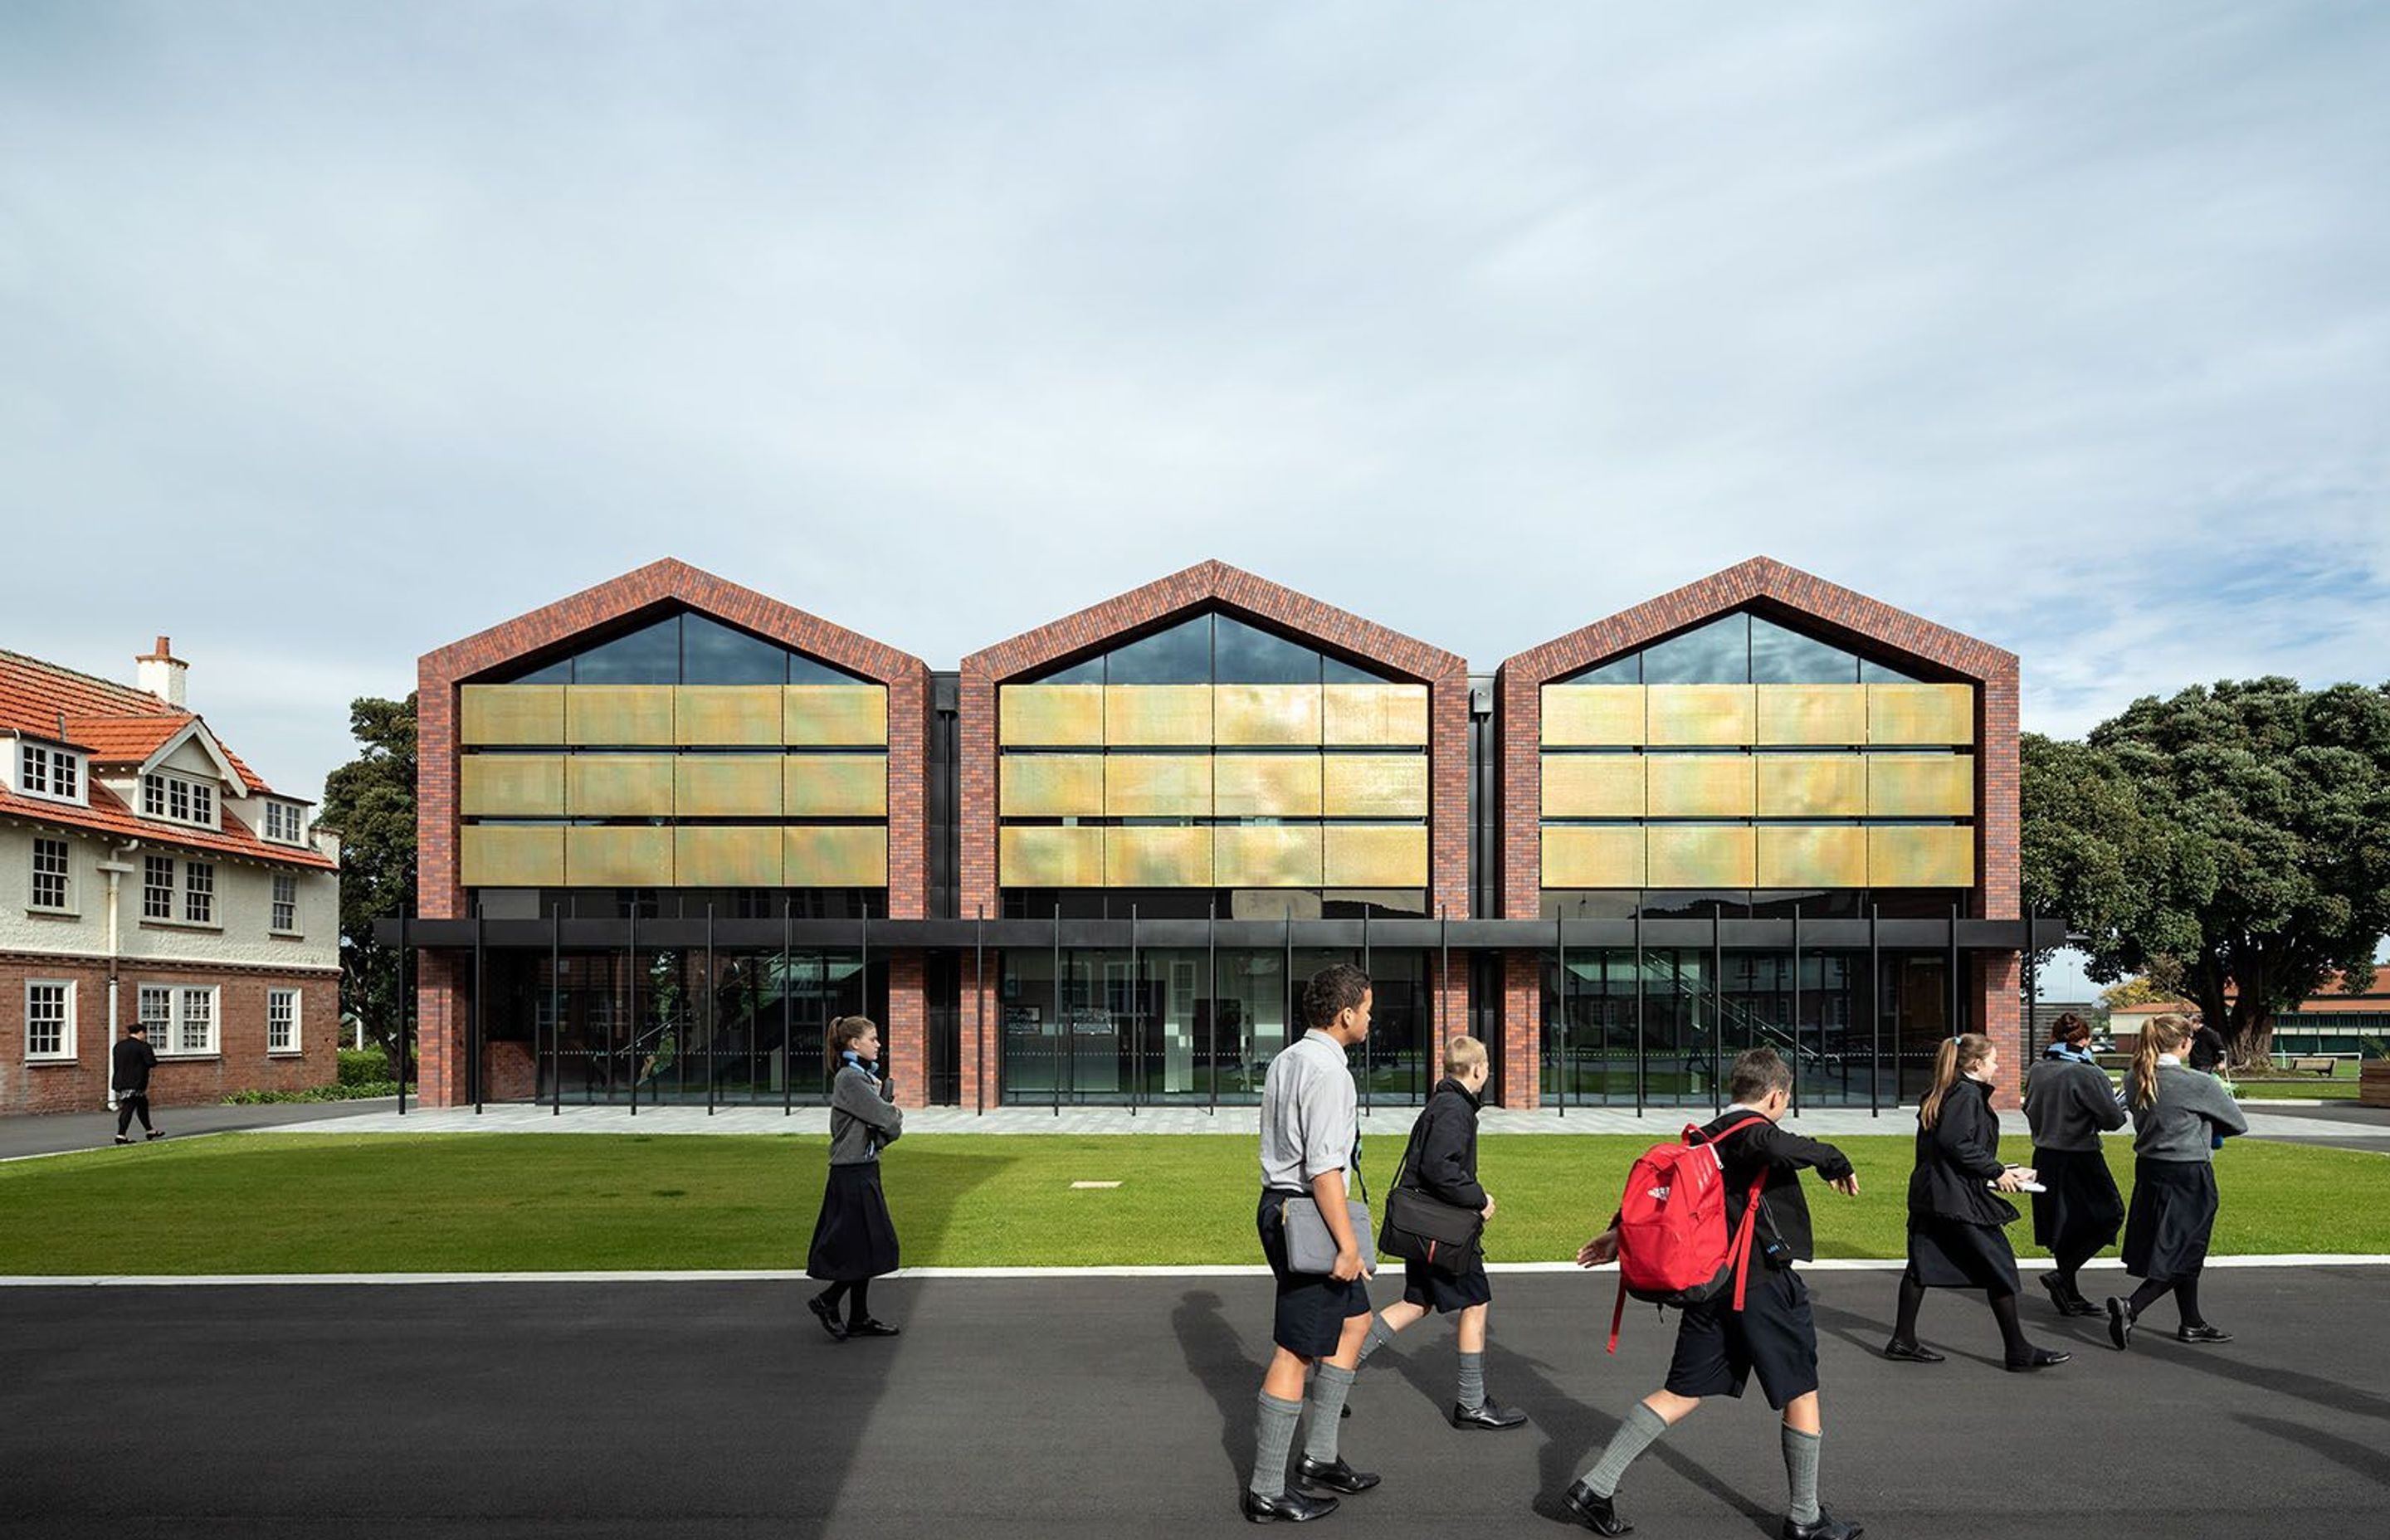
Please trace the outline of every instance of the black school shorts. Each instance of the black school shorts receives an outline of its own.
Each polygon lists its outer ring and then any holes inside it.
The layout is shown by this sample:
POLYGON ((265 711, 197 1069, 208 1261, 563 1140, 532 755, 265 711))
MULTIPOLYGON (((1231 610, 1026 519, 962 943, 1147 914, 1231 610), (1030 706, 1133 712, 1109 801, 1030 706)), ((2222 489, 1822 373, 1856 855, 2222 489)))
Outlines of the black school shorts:
POLYGON ((1255 1220, 1263 1249, 1276 1285, 1273 1343, 1302 1357, 1317 1359, 1332 1356, 1340 1341, 1346 1319, 1371 1314, 1365 1277, 1341 1282, 1326 1275, 1296 1274, 1289 1270, 1280 1206, 1287 1200, 1284 1194, 1263 1192, 1255 1220))
POLYGON ((1818 1389, 1816 1333, 1807 1290, 1792 1269, 1775 1270, 1755 1260, 1748 1276, 1745 1310, 1735 1312, 1730 1290, 1718 1299, 1684 1311, 1664 1389, 1690 1399, 1722 1394, 1741 1398, 1747 1380, 1754 1371, 1770 1407, 1780 1411, 1792 1400, 1818 1389))

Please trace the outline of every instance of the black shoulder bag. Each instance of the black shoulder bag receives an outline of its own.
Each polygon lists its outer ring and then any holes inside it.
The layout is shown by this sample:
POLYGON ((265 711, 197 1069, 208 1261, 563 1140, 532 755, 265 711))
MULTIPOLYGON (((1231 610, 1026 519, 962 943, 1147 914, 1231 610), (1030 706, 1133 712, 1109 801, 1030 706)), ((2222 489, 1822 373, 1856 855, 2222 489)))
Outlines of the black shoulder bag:
POLYGON ((1481 1212, 1445 1201, 1407 1182, 1419 1138, 1420 1127, 1415 1127, 1389 1191, 1385 1220, 1381 1231, 1381 1244, 1385 1254, 1422 1264, 1448 1276, 1459 1276, 1476 1251, 1484 1221, 1481 1212))

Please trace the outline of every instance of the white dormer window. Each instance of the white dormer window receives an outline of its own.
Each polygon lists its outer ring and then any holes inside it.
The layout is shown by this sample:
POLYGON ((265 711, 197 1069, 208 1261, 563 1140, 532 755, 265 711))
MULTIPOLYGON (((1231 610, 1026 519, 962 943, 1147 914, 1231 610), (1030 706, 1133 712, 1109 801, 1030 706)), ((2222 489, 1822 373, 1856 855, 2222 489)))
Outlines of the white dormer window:
POLYGON ((28 742, 19 743, 17 789, 24 795, 81 804, 84 801, 83 771, 80 755, 68 749, 28 742))
POLYGON ((263 837, 270 841, 293 844, 303 843, 304 815, 300 804, 269 800, 263 803, 263 837))
POLYGON ((217 827, 214 788, 209 783, 168 773, 152 772, 142 776, 143 813, 148 816, 213 828, 217 827))

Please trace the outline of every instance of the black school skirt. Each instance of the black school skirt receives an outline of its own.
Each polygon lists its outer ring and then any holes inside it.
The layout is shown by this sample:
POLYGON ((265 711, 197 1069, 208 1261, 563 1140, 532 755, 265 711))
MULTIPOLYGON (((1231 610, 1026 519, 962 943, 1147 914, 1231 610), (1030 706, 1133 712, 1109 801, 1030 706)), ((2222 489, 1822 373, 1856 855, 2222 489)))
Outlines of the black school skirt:
POLYGON ((2054 1253, 2096 1252, 2114 1243, 2126 1216, 2126 1208, 2102 1152, 2035 1149, 2033 1163, 2039 1180, 2048 1190, 2032 1195, 2035 1243, 2054 1253))
POLYGON ((2152 1282, 2169 1282, 2196 1277, 2203 1269, 2218 1208, 2218 1193, 2212 1164, 2204 1161, 2157 1161, 2142 1158, 2136 1161, 2135 1183, 2122 1251, 2123 1264, 2129 1274, 2152 1282))
POLYGON ((1910 1216, 1908 1236, 1908 1275, 1923 1287, 1983 1289, 1993 1292, 2015 1293, 2020 1286, 2014 1255, 2004 1231, 2000 1226, 1970 1223, 1941 1216, 1910 1216))
POLYGON ((899 1243, 882 1192, 878 1161, 829 1166, 823 1200, 808 1254, 806 1272, 810 1277, 833 1281, 859 1281, 894 1272, 899 1266, 899 1243))

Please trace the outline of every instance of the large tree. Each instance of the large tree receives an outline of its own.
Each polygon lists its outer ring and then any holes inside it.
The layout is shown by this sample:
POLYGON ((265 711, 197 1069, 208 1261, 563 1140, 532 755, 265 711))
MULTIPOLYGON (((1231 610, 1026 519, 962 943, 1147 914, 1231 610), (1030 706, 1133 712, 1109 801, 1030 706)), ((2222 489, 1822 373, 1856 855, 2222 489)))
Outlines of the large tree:
POLYGON ((401 1016, 399 960, 394 950, 375 941, 373 921, 414 912, 417 890, 416 796, 418 750, 416 697, 411 693, 404 701, 365 697, 352 701, 352 732, 363 751, 328 776, 319 823, 342 836, 341 939, 344 1004, 364 1024, 366 1035, 395 1056, 401 1016))
POLYGON ((2308 692, 2288 678, 2270 677, 2188 688, 2168 699, 2141 698, 2076 744, 2028 735, 2024 745, 2024 881, 2027 901, 2062 915, 2087 938, 2090 976, 2102 982, 2170 968, 2227 1040, 2234 1063, 2255 1062, 2270 1052, 2272 1014, 2294 1007, 2340 972, 2358 989, 2371 985, 2376 947, 2390 925, 2390 689, 2346 685, 2308 692))

